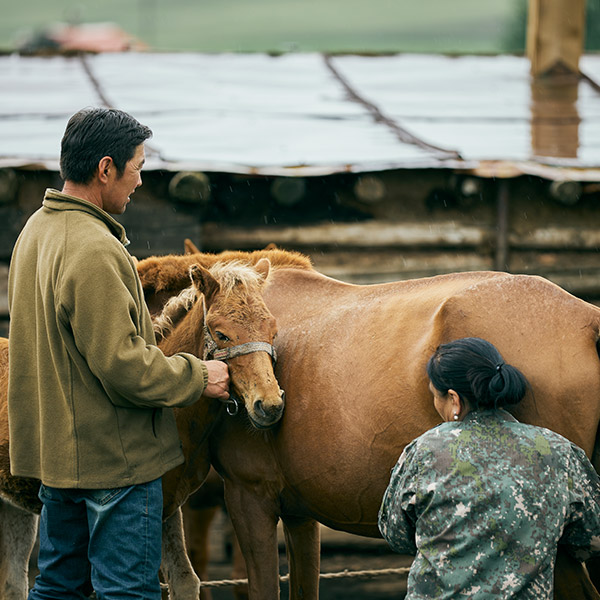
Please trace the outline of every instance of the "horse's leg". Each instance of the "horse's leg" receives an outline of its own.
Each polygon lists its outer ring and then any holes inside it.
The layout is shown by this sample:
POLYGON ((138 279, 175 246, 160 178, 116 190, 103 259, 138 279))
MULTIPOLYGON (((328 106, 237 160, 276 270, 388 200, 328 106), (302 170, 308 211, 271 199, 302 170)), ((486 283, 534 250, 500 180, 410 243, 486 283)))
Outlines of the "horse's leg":
POLYGON ((4 600, 23 600, 27 597, 29 585, 28 576, 29 559, 36 539, 38 516, 15 506, 5 501, 0 499, 0 597, 4 600))
MULTIPOLYGON (((247 579, 248 575, 245 561, 235 532, 233 532, 232 539, 232 556, 233 562, 232 575, 232 579, 247 579)), ((236 600, 248 600, 248 586, 244 584, 239 585, 234 587, 234 596, 236 600)))
POLYGON ((276 600, 280 598, 278 553, 277 538, 277 508, 274 503, 269 502, 267 493, 254 493, 225 481, 225 496, 227 508, 246 563, 249 583, 248 588, 248 600, 276 600))
POLYGON ((600 558, 593 558, 586 561, 586 566, 589 573, 590 578, 596 589, 600 589, 600 558))
POLYGON ((283 521, 290 577, 290 600, 318 600, 319 592, 320 548, 320 531, 318 522, 312 519, 284 517, 283 521))
POLYGON ((162 559, 161 569, 169 587, 170 600, 198 600, 200 596, 200 581, 193 569, 186 551, 181 509, 178 509, 175 513, 163 522, 162 559))
MULTIPOLYGON (((220 507, 216 506, 205 508, 192 508, 188 502, 182 506, 185 537, 190 561, 194 570, 203 582, 208 576, 207 570, 209 558, 209 529, 220 507)), ((235 533, 232 531, 232 550, 233 562, 231 579, 247 579, 246 565, 235 533)), ((234 587, 233 593, 236 600, 248 600, 248 586, 243 583, 234 587)), ((208 588, 202 591, 202 600, 211 600, 212 596, 211 592, 208 588)))
POLYGON ((589 578, 587 570, 583 564, 572 557, 559 546, 555 570, 555 600, 600 600, 600 596, 589 578))
MULTIPOLYGON (((220 507, 196 508, 191 508, 187 502, 181 509, 185 526, 185 535, 186 545, 190 562, 194 570, 201 580, 207 579, 207 568, 209 556, 209 532, 210 526, 219 508, 220 507)), ((212 595, 209 589, 205 589, 202 593, 202 600, 212 600, 212 595)))

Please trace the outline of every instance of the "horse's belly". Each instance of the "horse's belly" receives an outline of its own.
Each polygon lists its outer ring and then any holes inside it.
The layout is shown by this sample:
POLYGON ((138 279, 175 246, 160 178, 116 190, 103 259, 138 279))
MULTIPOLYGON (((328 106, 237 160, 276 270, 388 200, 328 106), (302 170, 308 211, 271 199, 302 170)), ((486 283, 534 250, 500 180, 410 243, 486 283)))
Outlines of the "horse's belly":
POLYGON ((397 386, 388 386, 385 392, 379 390, 371 397, 357 386, 347 384, 339 389, 336 403, 328 403, 326 398, 333 399, 334 390, 319 397, 323 402, 316 406, 307 395, 306 385, 298 395, 292 389, 281 428, 276 438, 276 450, 289 492, 286 498, 291 512, 294 498, 298 498, 316 519, 330 526, 356 532, 371 528, 370 536, 376 534, 377 512, 392 469, 406 444, 429 428, 438 424, 440 420, 429 399, 423 402, 423 394, 403 396, 397 386), (342 400, 344 396, 348 399, 346 407, 342 400))

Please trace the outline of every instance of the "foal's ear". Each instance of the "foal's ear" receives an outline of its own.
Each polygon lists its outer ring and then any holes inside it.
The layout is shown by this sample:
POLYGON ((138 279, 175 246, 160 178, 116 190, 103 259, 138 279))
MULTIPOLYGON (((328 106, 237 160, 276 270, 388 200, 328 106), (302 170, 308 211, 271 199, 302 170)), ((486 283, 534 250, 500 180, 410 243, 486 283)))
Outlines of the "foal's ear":
POLYGON ((197 264, 191 266, 189 271, 192 282, 196 289, 205 296, 207 305, 211 304, 215 296, 220 290, 220 284, 212 275, 208 270, 197 264))
POLYGON ((136 268, 145 293, 146 294, 156 293, 164 291, 168 291, 175 294, 189 286, 189 276, 188 267, 178 259, 182 257, 174 257, 166 256, 164 257, 152 257, 141 260, 136 263, 136 268))
POLYGON ((184 255, 198 254, 201 252, 200 251, 196 245, 188 238, 185 238, 184 243, 184 255))
POLYGON ((265 281, 270 271, 271 264, 268 258, 262 258, 257 262, 255 266, 255 270, 261 275, 265 281))

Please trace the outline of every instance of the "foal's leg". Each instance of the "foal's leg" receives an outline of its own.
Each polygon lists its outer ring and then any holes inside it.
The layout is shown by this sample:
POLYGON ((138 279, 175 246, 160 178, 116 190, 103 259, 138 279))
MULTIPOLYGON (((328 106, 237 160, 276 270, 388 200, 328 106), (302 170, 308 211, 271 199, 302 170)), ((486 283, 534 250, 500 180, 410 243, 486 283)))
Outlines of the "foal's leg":
POLYGON ((200 581, 193 569, 186 551, 181 509, 177 509, 173 515, 163 522, 162 561, 162 572, 169 586, 170 600, 198 600, 200 596, 200 581))
POLYGON ((5 600, 23 600, 27 597, 29 585, 28 578, 29 559, 36 539, 38 519, 37 515, 24 510, 0 499, 0 599, 5 600))
MULTIPOLYGON (((191 508, 187 503, 181 507, 183 517, 186 545, 191 565, 195 572, 199 575, 201 579, 206 579, 209 559, 209 535, 210 527, 219 509, 218 507, 198 508, 191 508)), ((202 600, 212 600, 212 595, 209 588, 202 592, 202 600)))
POLYGON ((320 531, 318 522, 312 519, 285 517, 283 518, 290 577, 290 600, 318 600, 319 592, 320 548, 320 531))
POLYGON ((278 518, 275 503, 269 500, 266 493, 263 497, 260 488, 256 494, 226 480, 225 485, 225 497, 228 511, 246 563, 249 581, 248 590, 248 600, 279 600, 280 594, 278 564, 277 529, 278 518))

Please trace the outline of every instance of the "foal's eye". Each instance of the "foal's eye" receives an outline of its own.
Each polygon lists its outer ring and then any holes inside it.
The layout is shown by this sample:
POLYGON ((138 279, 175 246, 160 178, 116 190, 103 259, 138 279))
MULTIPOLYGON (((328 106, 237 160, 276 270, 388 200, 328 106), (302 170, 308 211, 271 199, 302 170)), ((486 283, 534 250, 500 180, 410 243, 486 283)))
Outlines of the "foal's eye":
POLYGON ((230 341, 230 337, 229 339, 226 335, 219 331, 216 331, 215 334, 217 338, 221 341, 226 342, 230 341))

